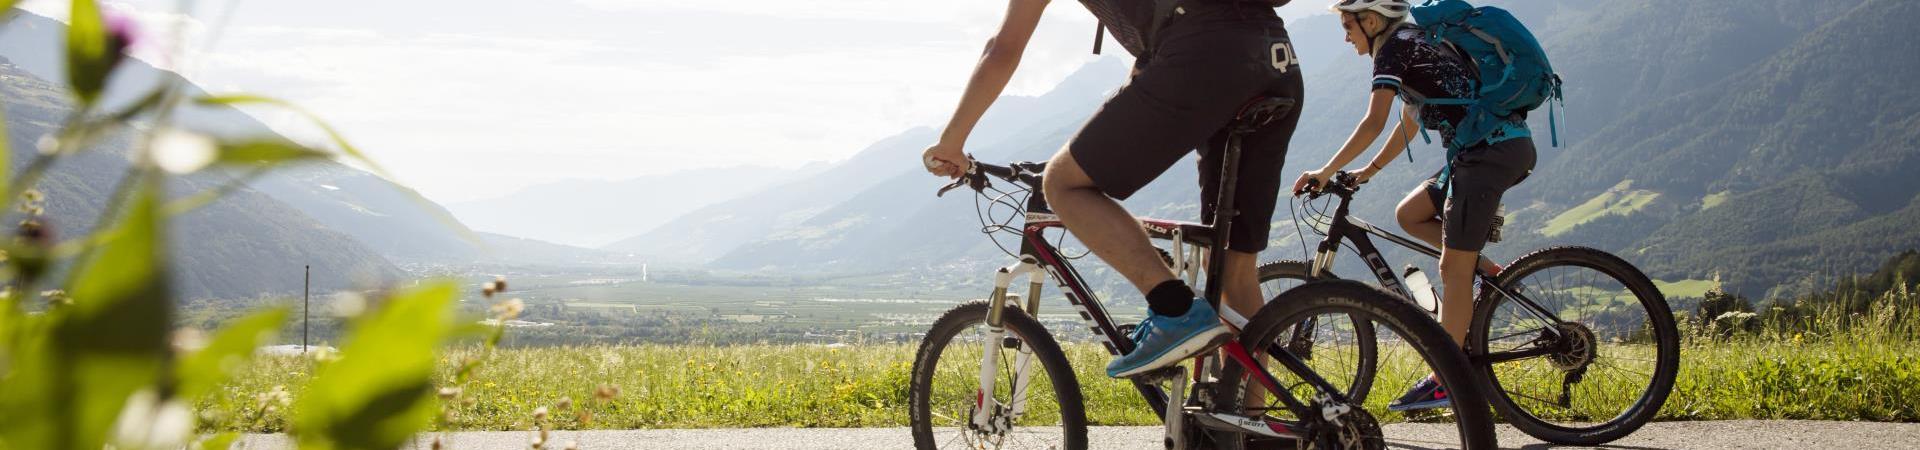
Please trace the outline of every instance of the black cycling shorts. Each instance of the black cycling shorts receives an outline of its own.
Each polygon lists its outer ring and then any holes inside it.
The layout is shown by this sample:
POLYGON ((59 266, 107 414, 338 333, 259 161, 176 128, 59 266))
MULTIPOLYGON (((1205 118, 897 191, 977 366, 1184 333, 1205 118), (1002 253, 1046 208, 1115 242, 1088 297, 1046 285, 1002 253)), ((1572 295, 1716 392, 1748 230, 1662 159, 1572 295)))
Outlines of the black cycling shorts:
POLYGON ((1529 176, 1536 162, 1536 150, 1531 139, 1522 137, 1468 149, 1455 157, 1450 195, 1438 187, 1438 173, 1421 185, 1443 223, 1442 242, 1447 249, 1476 252, 1483 250, 1491 234, 1492 222, 1505 191, 1523 181, 1529 176))
MULTIPOLYGON (((1154 56, 1138 65, 1139 72, 1100 108, 1066 147, 1095 185, 1110 197, 1124 200, 1155 179, 1196 147, 1200 148, 1199 177, 1202 190, 1202 218, 1211 215, 1226 134, 1224 127, 1247 102, 1259 97, 1284 97, 1303 102, 1303 81, 1283 24, 1269 8, 1243 4, 1189 2, 1183 13, 1169 20, 1156 40, 1154 56)), ((1265 249, 1280 188, 1282 166, 1303 105, 1298 102, 1291 111, 1243 139, 1234 208, 1240 212, 1234 219, 1229 244, 1231 250, 1253 253, 1265 249)))

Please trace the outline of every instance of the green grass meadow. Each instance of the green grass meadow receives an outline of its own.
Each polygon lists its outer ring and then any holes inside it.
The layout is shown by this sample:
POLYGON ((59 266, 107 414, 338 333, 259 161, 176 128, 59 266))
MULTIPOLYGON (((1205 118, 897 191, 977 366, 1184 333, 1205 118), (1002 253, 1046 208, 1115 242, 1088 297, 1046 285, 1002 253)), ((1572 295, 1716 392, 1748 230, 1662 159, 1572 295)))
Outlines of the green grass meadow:
MULTIPOLYGON (((832 348, 812 345, 680 346, 639 345, 497 350, 482 356, 479 349, 450 351, 436 379, 446 388, 456 362, 470 356, 485 358, 472 380, 441 401, 444 428, 459 430, 530 429, 537 408, 547 407, 554 429, 591 429, 739 427, 891 427, 907 425, 907 391, 914 348, 905 344, 832 348)), ((1700 341, 1683 346, 1681 375, 1660 416, 1664 420, 1769 419, 1920 421, 1920 370, 1920 348, 1909 341, 1802 340, 1796 341, 1700 341)), ((311 361, 293 357, 262 358, 199 408, 214 431, 284 432, 287 422, 274 390, 301 386, 311 361)), ((1084 394, 1090 421, 1098 425, 1149 425, 1157 422, 1130 385, 1101 375, 1107 357, 1097 346, 1075 344, 1068 351, 1084 394)), ((1372 395, 1372 401, 1384 402, 1387 395, 1372 395)), ((1398 392, 1398 385, 1375 389, 1398 392)))

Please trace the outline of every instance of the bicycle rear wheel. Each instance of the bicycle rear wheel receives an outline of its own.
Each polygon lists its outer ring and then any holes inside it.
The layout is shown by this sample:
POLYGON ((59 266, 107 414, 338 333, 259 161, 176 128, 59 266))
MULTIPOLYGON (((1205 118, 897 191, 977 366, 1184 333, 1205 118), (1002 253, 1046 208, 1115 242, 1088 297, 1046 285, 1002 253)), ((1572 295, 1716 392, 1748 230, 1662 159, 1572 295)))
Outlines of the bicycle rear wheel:
POLYGON ((1599 445, 1632 433, 1656 415, 1673 387, 1679 364, 1678 332, 1665 298, 1646 276, 1630 264, 1610 254, 1590 248, 1564 247, 1540 250, 1516 260, 1496 279, 1497 286, 1520 297, 1514 299, 1488 289, 1481 294, 1468 340, 1476 366, 1490 380, 1493 406, 1515 427, 1532 436, 1554 444, 1599 445), (1541 310, 1559 318, 1551 321, 1541 310))
POLYGON ((1066 449, 1079 450, 1086 449, 1086 421, 1080 388, 1066 358, 1057 343, 1041 324, 1016 307, 1007 306, 1003 312, 1005 333, 1001 339, 992 339, 985 324, 989 308, 987 301, 973 301, 954 308, 937 320, 922 343, 914 360, 909 388, 910 422, 916 448, 926 450, 948 448, 1066 449), (981 390, 983 359, 989 345, 996 346, 994 388, 989 392, 981 390), (991 418, 986 429, 973 423, 975 411, 984 410, 991 418), (1029 373, 1024 388, 1017 391, 1019 369, 1024 366, 1029 373))
POLYGON ((1250 390, 1249 370, 1231 361, 1223 362, 1214 405, 1237 405, 1250 395, 1259 396, 1265 406, 1251 412, 1266 420, 1310 425, 1303 448, 1381 449, 1389 447, 1495 449, 1492 415, 1469 361, 1438 324, 1410 303, 1382 290, 1355 281, 1327 280, 1313 282, 1280 294, 1254 317, 1240 337, 1240 343, 1250 350, 1285 344, 1297 324, 1320 317, 1321 322, 1347 320, 1368 324, 1374 332, 1379 367, 1368 377, 1373 385, 1408 386, 1432 373, 1450 390, 1451 415, 1423 414, 1413 417, 1386 409, 1387 398, 1370 399, 1362 403, 1343 402, 1353 409, 1339 416, 1339 423, 1327 421, 1322 414, 1325 401, 1339 403, 1345 393, 1327 392, 1306 380, 1313 374, 1299 372, 1272 362, 1262 362, 1293 399, 1313 406, 1305 417, 1290 410, 1280 398, 1262 389, 1250 390), (1402 424, 1413 419, 1428 423, 1402 424))

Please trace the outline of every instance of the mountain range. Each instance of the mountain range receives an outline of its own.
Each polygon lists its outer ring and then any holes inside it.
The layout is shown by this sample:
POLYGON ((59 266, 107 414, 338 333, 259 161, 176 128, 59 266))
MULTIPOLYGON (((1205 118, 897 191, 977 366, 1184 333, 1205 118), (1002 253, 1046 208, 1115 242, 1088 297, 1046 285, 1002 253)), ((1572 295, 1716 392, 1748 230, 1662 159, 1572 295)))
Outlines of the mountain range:
MULTIPOLYGON (((1551 147, 1545 114, 1533 117, 1541 156, 1534 175, 1507 195, 1507 241, 1488 248, 1499 259, 1549 245, 1591 245, 1621 254, 1662 281, 1718 279, 1730 290, 1776 298, 1809 292, 1920 244, 1920 146, 1920 90, 1899 77, 1920 68, 1920 57, 1889 48, 1920 15, 1920 4, 1902 0, 1700 2, 1491 0, 1482 3, 1509 8, 1536 32, 1568 86, 1566 108, 1558 112, 1560 147, 1551 147)), ((213 242, 178 248, 183 288, 198 296, 241 296, 295 289, 292 267, 309 263, 327 268, 329 288, 397 277, 400 266, 514 259, 544 263, 616 260, 695 265, 726 271, 913 274, 935 282, 978 283, 986 278, 982 269, 1006 263, 997 242, 979 236, 982 214, 992 221, 1011 218, 1012 211, 982 207, 971 195, 930 196, 944 182, 921 171, 918 154, 937 137, 937 129, 922 127, 902 131, 836 163, 790 170, 745 167, 688 171, 613 181, 569 181, 536 186, 499 198, 438 207, 411 190, 351 166, 323 162, 277 172, 188 217, 175 230, 178 242, 213 242)), ((1309 84, 1300 129, 1291 145, 1285 179, 1326 162, 1363 113, 1371 61, 1352 53, 1334 16, 1320 15, 1288 23, 1309 84)), ((1042 96, 1001 98, 967 144, 968 152, 985 161, 1044 160, 1063 145, 1127 75, 1124 62, 1109 57, 1092 62, 1042 96)), ((18 13, 0 32, 0 89, 4 89, 15 167, 71 107, 60 92, 60 22, 18 13)), ((90 230, 105 190, 124 169, 131 143, 122 135, 64 163, 47 180, 49 218, 66 237, 90 230)), ((1438 146, 1421 144, 1370 183, 1353 208, 1361 218, 1389 219, 1395 200, 1440 167, 1438 146)), ((1197 177, 1187 161, 1126 203, 1137 214, 1197 220, 1197 177)), ((205 108, 180 114, 183 126, 218 135, 272 135, 270 129, 235 109, 205 108)), ((131 59, 113 80, 107 103, 125 102, 148 86, 178 76, 131 59)), ((1299 204, 1277 212, 1268 259, 1301 257, 1299 204)), ((219 184, 231 175, 215 172, 182 178, 169 187, 177 193, 219 184)), ((1095 263, 1082 271, 1113 283, 1095 263)))
MULTIPOLYGON (((208 206, 185 215, 172 225, 176 287, 186 298, 246 298, 300 292, 304 266, 313 266, 314 289, 321 291, 368 287, 404 279, 403 265, 438 265, 493 261, 579 262, 613 258, 610 253, 470 231, 444 208, 420 196, 417 192, 359 168, 323 160, 287 166, 246 182, 244 187, 208 206)), ((57 129, 74 108, 63 84, 65 23, 17 10, 0 27, 0 101, 7 109, 7 136, 14 170, 24 168, 41 138, 57 129)), ((81 236, 94 228, 107 195, 126 172, 135 147, 132 133, 120 133, 54 166, 40 188, 46 195, 46 219, 61 237, 81 236)), ((185 105, 176 110, 172 126, 223 137, 285 139, 248 114, 229 107, 185 105)), ((108 109, 125 107, 163 83, 184 83, 189 98, 206 92, 172 72, 129 57, 111 76, 101 104, 108 109)), ((170 180, 170 195, 184 195, 232 182, 236 174, 211 170, 170 180)))
MULTIPOLYGON (((1920 140, 1920 89, 1900 80, 1920 59, 1887 46, 1906 35, 1906 24, 1920 18, 1920 4, 1903 0, 1718 2, 1511 0, 1475 2, 1506 7, 1531 26, 1568 84, 1566 110, 1558 112, 1561 147, 1552 147, 1545 113, 1533 117, 1541 157, 1534 174, 1504 199, 1510 213, 1504 241, 1488 251, 1501 259, 1547 245, 1592 245, 1622 254, 1660 280, 1719 279, 1730 289, 1775 297, 1804 293, 1839 276, 1866 270, 1900 251, 1920 246, 1920 176, 1920 140)), ((928 194, 942 183, 918 168, 918 153, 935 138, 935 130, 913 128, 818 174, 698 210, 606 249, 702 263, 718 269, 880 272, 903 270, 941 272, 968 261, 1004 261, 991 244, 975 235, 978 225, 967 197, 933 200, 928 194)), ((1316 15, 1287 24, 1308 72, 1304 117, 1289 156, 1286 178, 1326 162, 1363 113, 1370 62, 1344 44, 1336 17, 1316 15)), ((988 161, 1046 159, 1125 77, 1120 63, 1103 60, 1066 79, 1054 92, 1035 98, 1008 97, 998 102, 967 148, 988 161)), ((1410 158, 1385 170, 1354 205, 1360 217, 1389 218, 1396 199, 1442 165, 1438 146, 1417 144, 1410 158)), ((1177 167, 1127 203, 1137 214, 1196 219, 1197 181, 1190 165, 1177 167)), ((1298 257, 1300 249, 1288 208, 1281 207, 1267 258, 1298 257)))
POLYGON ((621 180, 566 180, 529 186, 502 197, 449 204, 448 209, 463 223, 477 230, 583 247, 598 247, 632 236, 638 231, 653 229, 672 219, 703 206, 748 194, 768 186, 804 176, 821 167, 817 164, 790 170, 749 166, 687 170, 621 180))
MULTIPOLYGON (((316 266, 314 285, 322 292, 400 279, 401 271, 372 248, 342 232, 330 228, 281 201, 251 189, 240 189, 212 204, 181 216, 169 227, 175 289, 188 298, 223 297, 252 297, 263 294, 300 292, 306 265, 316 266)), ((60 159, 37 186, 45 197, 44 222, 57 238, 83 237, 94 230, 112 190, 128 172, 135 142, 132 133, 110 135, 92 148, 60 159)), ((24 168, 34 155, 35 144, 42 136, 55 132, 74 107, 62 88, 39 78, 0 58, 0 95, 4 93, 12 167, 24 168)), ((231 182, 233 175, 211 171, 169 180, 168 188, 173 198, 231 182)), ((11 224, 18 220, 17 213, 9 216, 11 224)))

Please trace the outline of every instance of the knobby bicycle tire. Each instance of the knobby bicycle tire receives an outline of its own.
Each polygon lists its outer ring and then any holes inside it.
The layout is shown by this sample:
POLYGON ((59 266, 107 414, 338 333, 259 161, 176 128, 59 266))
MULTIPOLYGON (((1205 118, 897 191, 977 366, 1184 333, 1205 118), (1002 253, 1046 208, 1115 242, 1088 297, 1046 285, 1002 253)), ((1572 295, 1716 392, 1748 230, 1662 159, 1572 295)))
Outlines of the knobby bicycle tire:
MULTIPOLYGON (((1507 389, 1502 386, 1500 374, 1488 360, 1476 357, 1475 368, 1484 375, 1494 407, 1509 423, 1529 435, 1550 443, 1566 445, 1599 445, 1619 439, 1637 430, 1655 416, 1671 392, 1677 375, 1679 360, 1678 332, 1670 308, 1663 295, 1646 275, 1629 263, 1609 253, 1586 247, 1555 247, 1535 251, 1514 261, 1495 280, 1505 290, 1523 289, 1539 289, 1524 282, 1527 276, 1558 267, 1577 267, 1595 270, 1622 284, 1644 308, 1657 353, 1647 390, 1626 410, 1605 422, 1583 426, 1560 425, 1539 417, 1516 403, 1507 389)), ((1477 303, 1468 341, 1475 354, 1486 354, 1493 316, 1503 300, 1497 293, 1485 292, 1477 303)))
MULTIPOLYGON (((990 307, 986 300, 979 300, 960 305, 944 314, 936 321, 921 344, 914 359, 909 390, 910 421, 916 448, 926 450, 938 449, 943 443, 935 439, 930 403, 934 388, 933 383, 940 358, 956 335, 971 327, 984 324, 990 307)), ((1087 445, 1084 403, 1077 379, 1059 345, 1039 322, 1016 307, 1008 306, 1003 311, 1003 325, 1010 334, 1017 337, 1029 347, 1047 374, 1060 408, 1062 436, 1061 448, 1068 450, 1084 450, 1087 445)))
MULTIPOLYGON (((1372 286, 1350 280, 1320 280, 1283 292, 1252 318, 1240 337, 1240 342, 1249 348, 1258 348, 1272 342, 1301 319, 1320 313, 1343 314, 1370 322, 1407 341, 1450 392, 1453 416, 1462 447, 1470 450, 1497 449, 1491 409, 1485 399, 1483 384, 1466 356, 1432 317, 1398 296, 1372 286)), ((1223 362, 1214 404, 1236 404, 1245 396, 1243 388, 1248 373, 1246 368, 1229 361, 1223 362)))

